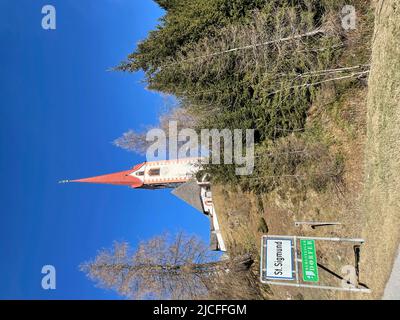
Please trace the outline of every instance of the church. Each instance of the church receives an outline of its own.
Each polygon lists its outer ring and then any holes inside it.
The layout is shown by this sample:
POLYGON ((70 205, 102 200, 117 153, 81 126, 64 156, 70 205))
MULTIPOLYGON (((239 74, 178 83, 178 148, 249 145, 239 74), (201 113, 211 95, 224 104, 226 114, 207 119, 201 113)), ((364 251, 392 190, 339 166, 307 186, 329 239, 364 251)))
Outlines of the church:
POLYGON ((71 180, 63 180, 62 183, 71 182, 87 183, 121 185, 136 189, 152 189, 171 188, 173 194, 181 199, 207 216, 210 221, 210 249, 217 251, 226 251, 226 247, 223 240, 212 198, 210 183, 203 178, 198 180, 195 175, 199 170, 201 158, 180 158, 182 159, 165 160, 144 162, 136 165, 130 169, 113 173, 86 178, 71 180))

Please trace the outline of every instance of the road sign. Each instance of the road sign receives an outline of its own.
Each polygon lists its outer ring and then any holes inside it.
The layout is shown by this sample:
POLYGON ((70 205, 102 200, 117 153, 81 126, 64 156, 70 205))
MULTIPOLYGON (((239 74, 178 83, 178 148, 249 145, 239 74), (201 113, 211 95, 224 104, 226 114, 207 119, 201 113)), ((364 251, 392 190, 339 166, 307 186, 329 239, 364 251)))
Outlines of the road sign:
POLYGON ((303 280, 309 282, 319 282, 318 270, 317 259, 316 255, 315 240, 309 239, 301 239, 300 242, 302 261, 303 280))
POLYGON ((268 239, 266 242, 266 278, 271 279, 281 279, 292 280, 294 279, 293 264, 293 240, 274 238, 276 239, 268 239))
POLYGON ((336 290, 356 292, 370 293, 371 290, 359 283, 357 278, 357 284, 349 287, 343 285, 343 278, 325 267, 317 263, 316 248, 316 242, 320 241, 341 243, 344 245, 358 243, 360 245, 364 243, 364 239, 350 238, 310 237, 301 236, 279 235, 264 235, 261 239, 260 266, 260 278, 261 282, 269 285, 278 285, 292 287, 310 288, 330 290, 336 290), (318 271, 322 271, 321 270, 336 278, 340 281, 337 286, 320 283, 318 271))

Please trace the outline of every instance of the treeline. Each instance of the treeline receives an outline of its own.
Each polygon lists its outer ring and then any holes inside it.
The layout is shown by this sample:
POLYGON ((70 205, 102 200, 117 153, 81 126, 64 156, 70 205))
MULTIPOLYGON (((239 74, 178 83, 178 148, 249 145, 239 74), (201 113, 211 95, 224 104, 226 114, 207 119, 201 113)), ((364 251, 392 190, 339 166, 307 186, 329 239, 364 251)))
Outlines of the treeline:
MULTIPOLYGON (((292 177, 301 184, 318 189, 327 185, 326 176, 337 182, 342 171, 339 154, 329 154, 328 146, 311 138, 306 129, 308 111, 316 97, 327 85, 340 83, 342 91, 368 75, 368 53, 362 53, 369 39, 363 32, 365 25, 364 18, 369 2, 361 0, 347 1, 295 0, 154 0, 166 11, 158 26, 116 69, 131 72, 144 70, 148 89, 177 97, 178 105, 161 119, 160 126, 165 126, 169 119, 177 120, 180 127, 224 129, 255 129, 256 175, 266 177, 260 181, 253 181, 251 177, 236 177, 233 165, 205 166, 213 178, 225 183, 235 182, 250 189, 267 190, 280 185, 292 177), (348 4, 354 4, 358 11, 358 34, 350 39, 348 33, 342 26, 341 9, 348 4), (309 163, 322 157, 327 167, 317 169, 308 179, 304 168, 314 167, 309 163), (277 159, 282 153, 282 149, 291 151, 285 153, 285 171, 277 159), (299 157, 300 150, 306 151, 299 157)), ((118 146, 134 151, 144 151, 146 144, 143 133, 131 131, 115 141, 118 146)))

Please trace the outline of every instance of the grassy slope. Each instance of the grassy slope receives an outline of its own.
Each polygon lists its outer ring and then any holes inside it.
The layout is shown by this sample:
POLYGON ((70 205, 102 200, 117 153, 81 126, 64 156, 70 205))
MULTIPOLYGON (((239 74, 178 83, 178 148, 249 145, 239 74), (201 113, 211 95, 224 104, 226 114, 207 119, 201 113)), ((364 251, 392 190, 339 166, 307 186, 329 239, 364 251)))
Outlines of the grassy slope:
POLYGON ((400 237, 400 156, 399 148, 400 132, 400 4, 396 0, 378 1, 375 28, 375 34, 373 40, 372 67, 369 83, 367 127, 365 191, 364 193, 365 205, 364 209, 365 227, 363 234, 366 240, 366 254, 363 259, 361 271, 365 280, 370 282, 376 298, 380 297, 390 273, 395 253, 399 243, 400 237))

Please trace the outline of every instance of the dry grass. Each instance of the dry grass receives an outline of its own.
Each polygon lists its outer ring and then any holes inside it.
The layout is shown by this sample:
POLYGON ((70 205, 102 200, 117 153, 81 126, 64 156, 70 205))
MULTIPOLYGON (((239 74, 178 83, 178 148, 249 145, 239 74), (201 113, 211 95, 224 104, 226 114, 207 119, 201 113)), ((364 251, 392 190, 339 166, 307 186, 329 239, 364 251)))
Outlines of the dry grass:
POLYGON ((391 272, 395 253, 398 247, 400 239, 400 156, 399 148, 400 134, 400 59, 400 6, 398 1, 376 1, 376 7, 375 33, 373 38, 372 67, 369 82, 367 128, 368 135, 366 144, 364 205, 363 209, 365 226, 363 232, 366 242, 366 250, 368 254, 363 256, 361 269, 364 279, 368 279, 374 292, 373 297, 377 298, 381 297, 386 282, 391 272))

